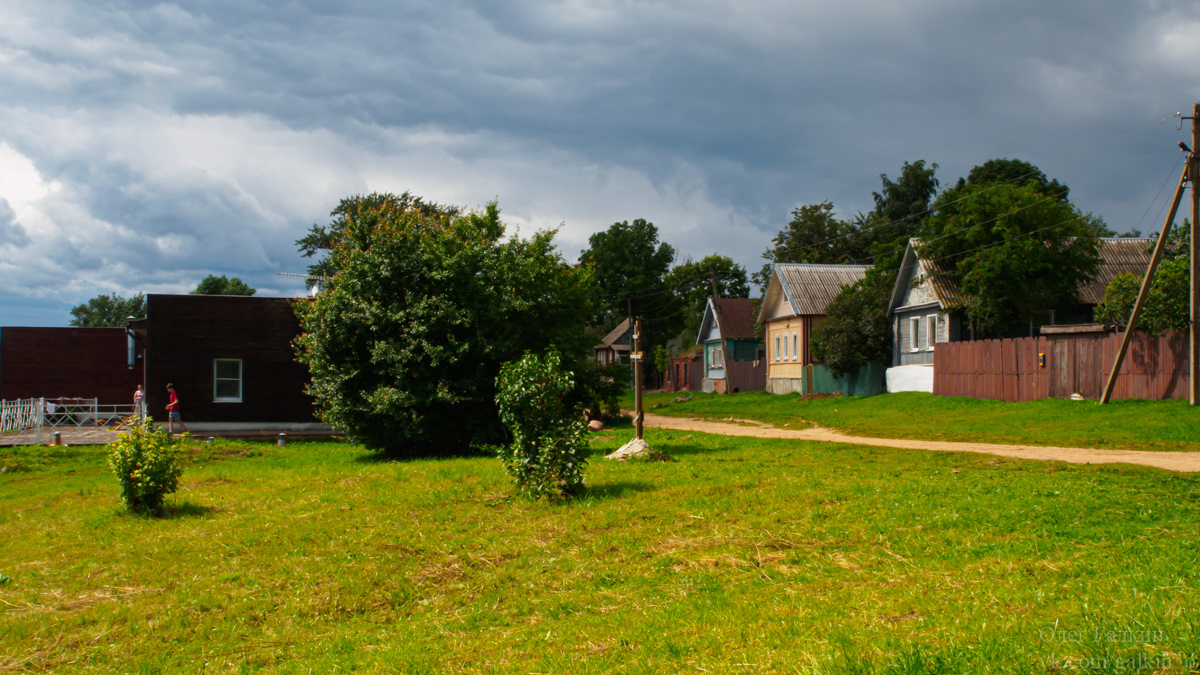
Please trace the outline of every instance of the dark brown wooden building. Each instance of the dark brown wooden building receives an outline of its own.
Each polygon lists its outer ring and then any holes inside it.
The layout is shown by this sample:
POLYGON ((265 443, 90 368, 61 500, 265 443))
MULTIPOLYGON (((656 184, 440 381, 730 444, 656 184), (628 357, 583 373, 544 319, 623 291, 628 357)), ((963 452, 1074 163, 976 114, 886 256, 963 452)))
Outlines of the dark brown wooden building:
POLYGON ((10 400, 28 398, 96 398, 101 405, 131 404, 137 385, 143 383, 143 367, 140 349, 136 350, 131 366, 129 355, 129 341, 126 330, 120 328, 1 327, 0 332, 0 399, 10 400))
POLYGON ((315 423, 313 401, 303 390, 310 379, 307 368, 296 361, 292 342, 301 332, 292 307, 293 299, 236 296, 174 295, 147 295, 147 317, 134 326, 145 347, 145 376, 150 414, 165 419, 166 383, 173 383, 181 402, 184 423, 315 423))

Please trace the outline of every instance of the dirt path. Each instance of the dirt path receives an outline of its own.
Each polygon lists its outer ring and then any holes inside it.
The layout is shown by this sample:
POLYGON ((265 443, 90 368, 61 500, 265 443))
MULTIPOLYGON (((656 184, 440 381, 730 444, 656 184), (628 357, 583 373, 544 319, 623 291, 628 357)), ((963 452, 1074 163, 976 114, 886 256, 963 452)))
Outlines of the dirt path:
POLYGON ((760 422, 740 420, 718 422, 689 418, 670 417, 647 413, 643 424, 647 427, 699 432, 721 435, 776 439, 786 439, 854 444, 917 450, 978 453, 1032 460, 1045 460, 1081 464, 1121 463, 1147 466, 1180 472, 1200 472, 1200 452, 1141 451, 999 444, 857 437, 820 427, 801 430, 784 429, 760 422))

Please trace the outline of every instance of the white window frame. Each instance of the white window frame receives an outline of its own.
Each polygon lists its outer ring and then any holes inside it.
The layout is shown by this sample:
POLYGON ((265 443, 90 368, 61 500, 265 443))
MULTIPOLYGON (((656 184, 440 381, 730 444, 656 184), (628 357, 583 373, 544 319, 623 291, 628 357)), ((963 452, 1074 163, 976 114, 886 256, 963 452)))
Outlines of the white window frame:
POLYGON ((243 402, 244 389, 244 369, 242 359, 218 358, 213 359, 213 401, 217 403, 239 403, 243 402), (218 396, 218 382, 225 382, 234 381, 233 378, 224 378, 218 377, 218 364, 222 363, 237 363, 238 375, 236 379, 238 387, 238 393, 236 397, 230 396, 218 396))
POLYGON ((798 333, 793 331, 791 335, 792 339, 792 360, 799 361, 798 344, 798 333))
POLYGON ((938 319, 938 314, 932 314, 927 316, 927 326, 928 330, 926 342, 926 346, 928 350, 933 350, 937 341, 938 319))
POLYGON ((723 348, 720 344, 711 349, 710 369, 724 369, 724 353, 723 348))
POLYGON ((919 351, 920 347, 919 337, 920 333, 920 317, 914 316, 909 318, 910 328, 910 334, 909 347, 910 351, 919 351))
POLYGON ((776 333, 775 337, 774 354, 774 362, 781 362, 780 343, 780 335, 776 333))

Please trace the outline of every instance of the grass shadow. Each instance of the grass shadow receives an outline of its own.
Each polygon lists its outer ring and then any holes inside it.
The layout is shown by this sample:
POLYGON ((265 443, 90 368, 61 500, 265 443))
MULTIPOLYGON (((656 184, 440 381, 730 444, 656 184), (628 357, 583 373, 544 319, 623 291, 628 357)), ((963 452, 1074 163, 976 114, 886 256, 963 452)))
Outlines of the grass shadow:
POLYGON ((181 503, 169 504, 164 505, 157 513, 153 514, 153 518, 166 520, 198 517, 203 517, 218 512, 218 508, 193 503, 185 501, 181 503))
POLYGON ((636 481, 616 481, 595 485, 591 485, 575 500, 584 502, 597 501, 620 498, 628 493, 635 493, 651 491, 657 488, 653 484, 636 481))
POLYGON ((470 447, 461 449, 445 450, 436 452, 431 449, 425 451, 399 452, 383 450, 375 451, 368 451, 355 457, 353 461, 360 463, 370 464, 447 459, 473 459, 495 457, 497 452, 492 448, 470 447))

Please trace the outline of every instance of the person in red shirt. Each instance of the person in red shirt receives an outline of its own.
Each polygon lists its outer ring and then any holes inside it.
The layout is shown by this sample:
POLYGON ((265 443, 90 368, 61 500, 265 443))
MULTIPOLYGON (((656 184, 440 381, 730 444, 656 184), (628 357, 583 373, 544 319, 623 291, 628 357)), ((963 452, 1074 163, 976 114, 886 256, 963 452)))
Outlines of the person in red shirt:
POLYGON ((185 432, 189 432, 188 428, 184 425, 181 418, 179 398, 171 382, 165 386, 168 392, 169 400, 166 409, 168 412, 168 434, 173 434, 174 423, 178 422, 181 428, 185 432))

